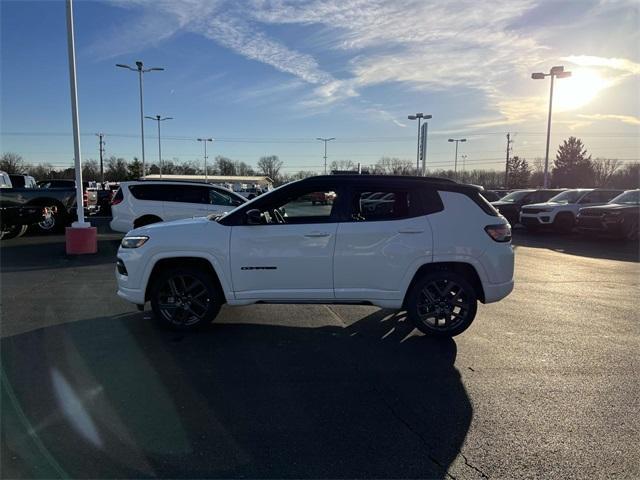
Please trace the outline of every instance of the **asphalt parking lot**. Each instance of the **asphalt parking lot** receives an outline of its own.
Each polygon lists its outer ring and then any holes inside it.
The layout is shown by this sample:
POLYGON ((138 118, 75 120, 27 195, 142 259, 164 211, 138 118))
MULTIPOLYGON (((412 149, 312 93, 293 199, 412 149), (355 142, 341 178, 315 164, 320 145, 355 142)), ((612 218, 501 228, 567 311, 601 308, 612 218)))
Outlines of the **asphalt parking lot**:
POLYGON ((223 309, 214 326, 200 333, 175 333, 157 329, 149 316, 115 296, 114 259, 120 237, 101 226, 97 256, 66 257, 63 236, 29 236, 3 242, 0 250, 1 272, 2 438, 1 477, 43 478, 80 477, 389 478, 640 478, 640 313, 640 264, 637 244, 550 234, 516 233, 516 288, 504 302, 481 306, 473 327, 453 340, 435 341, 409 329, 403 314, 371 307, 267 305, 223 309))

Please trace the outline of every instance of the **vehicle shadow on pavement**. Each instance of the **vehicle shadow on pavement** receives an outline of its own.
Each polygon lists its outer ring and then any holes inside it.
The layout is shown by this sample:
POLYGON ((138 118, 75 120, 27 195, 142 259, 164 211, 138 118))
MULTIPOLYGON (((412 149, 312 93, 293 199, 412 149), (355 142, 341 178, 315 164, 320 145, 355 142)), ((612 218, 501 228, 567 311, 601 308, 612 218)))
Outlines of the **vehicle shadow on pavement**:
POLYGON ((452 339, 436 340, 414 333, 401 314, 380 310, 346 327, 301 328, 251 324, 216 324, 198 333, 179 333, 160 330, 138 313, 60 325, 2 339, 2 477, 202 477, 307 478, 330 477, 442 478, 460 450, 472 419, 472 407, 455 365, 456 345, 452 339))
POLYGON ((529 232, 525 230, 519 229, 514 231, 512 242, 515 247, 520 246, 534 248, 541 248, 567 254, 594 258, 633 262, 640 262, 640 246, 637 242, 600 236, 588 236, 576 234, 563 234, 552 232, 529 232))
POLYGON ((121 239, 98 239, 98 250, 97 254, 81 255, 66 255, 64 236, 53 236, 43 237, 25 239, 21 238, 3 242, 0 252, 0 261, 3 273, 68 268, 112 263, 115 270, 116 256, 121 239))

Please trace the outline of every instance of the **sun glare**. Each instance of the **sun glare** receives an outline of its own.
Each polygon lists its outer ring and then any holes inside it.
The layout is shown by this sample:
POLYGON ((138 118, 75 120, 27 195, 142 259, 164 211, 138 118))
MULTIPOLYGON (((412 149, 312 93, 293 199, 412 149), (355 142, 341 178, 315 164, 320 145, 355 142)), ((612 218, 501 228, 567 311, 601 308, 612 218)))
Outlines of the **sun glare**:
POLYGON ((563 111, 573 110, 581 107, 591 102, 601 91, 609 86, 609 82, 603 78, 596 72, 592 70, 580 68, 572 71, 572 77, 556 80, 554 87, 554 110, 563 111))

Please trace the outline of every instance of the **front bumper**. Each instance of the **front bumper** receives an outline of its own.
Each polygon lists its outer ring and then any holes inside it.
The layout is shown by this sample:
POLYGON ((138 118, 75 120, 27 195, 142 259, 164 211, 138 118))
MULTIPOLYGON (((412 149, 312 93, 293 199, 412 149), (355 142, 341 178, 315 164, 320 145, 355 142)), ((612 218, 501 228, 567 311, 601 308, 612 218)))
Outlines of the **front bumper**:
POLYGON ((553 224, 550 216, 547 212, 539 215, 520 215, 520 223, 527 227, 538 227, 553 224))

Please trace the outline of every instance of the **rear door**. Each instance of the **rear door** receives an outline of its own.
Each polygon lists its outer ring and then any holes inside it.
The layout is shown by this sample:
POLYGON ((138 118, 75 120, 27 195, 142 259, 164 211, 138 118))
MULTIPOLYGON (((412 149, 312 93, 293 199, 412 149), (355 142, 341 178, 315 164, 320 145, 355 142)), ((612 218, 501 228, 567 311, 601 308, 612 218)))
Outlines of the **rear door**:
POLYGON ((349 300, 385 299, 393 300, 402 297, 401 287, 404 278, 416 265, 432 261, 433 253, 432 248, 433 242, 431 228, 426 216, 424 192, 407 186, 389 187, 382 183, 378 185, 368 185, 361 188, 352 188, 349 193, 346 220, 338 225, 334 263, 334 288, 336 299, 349 300))
POLYGON ((117 205, 116 211, 121 211, 132 222, 137 218, 147 215, 152 215, 166 221, 163 204, 170 192, 167 190, 170 185, 156 184, 150 183, 148 184, 140 184, 126 185, 122 188, 128 188, 131 197, 127 203, 117 205))

